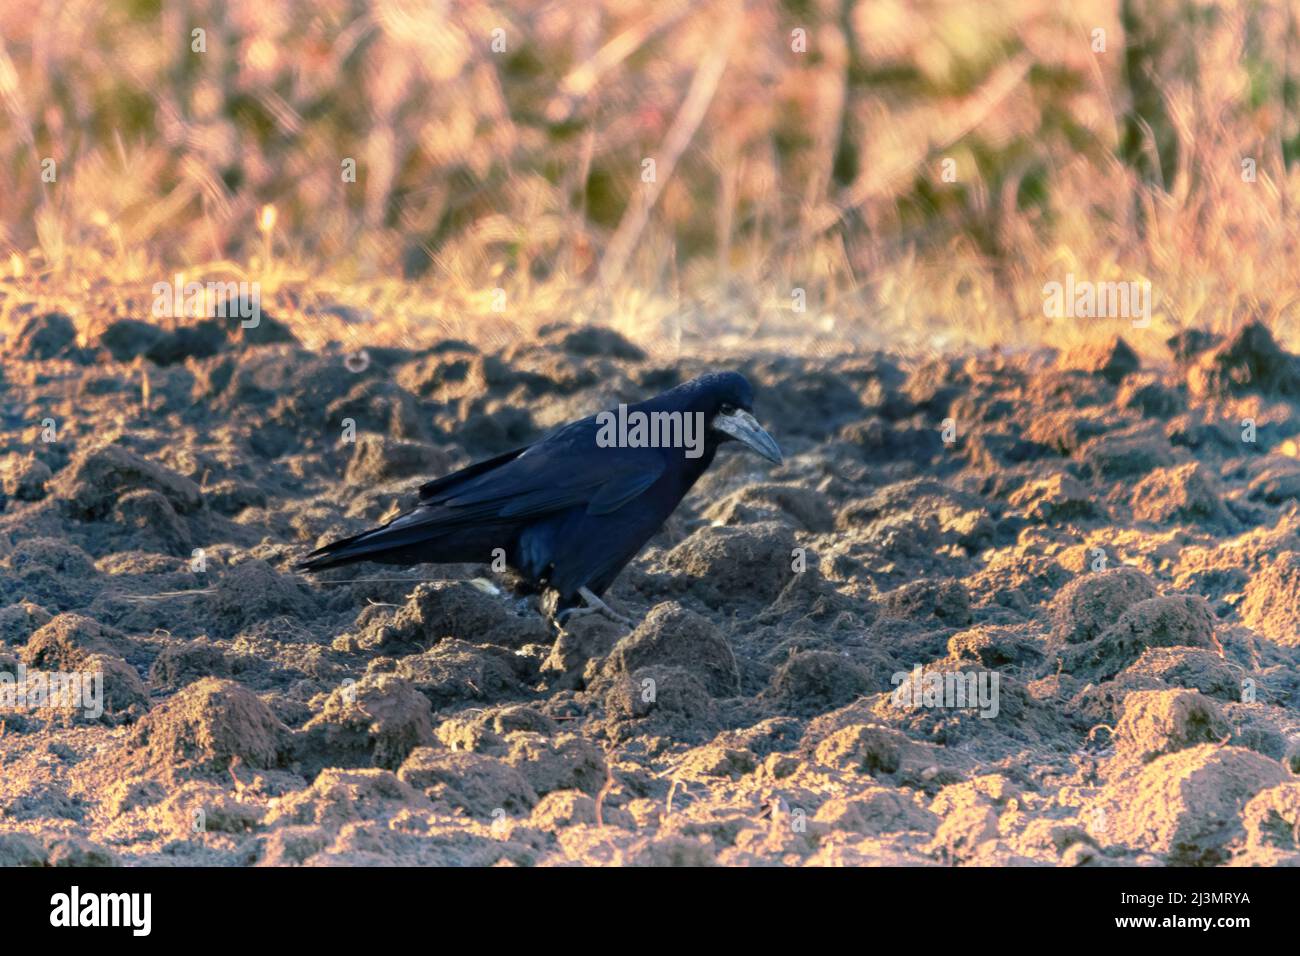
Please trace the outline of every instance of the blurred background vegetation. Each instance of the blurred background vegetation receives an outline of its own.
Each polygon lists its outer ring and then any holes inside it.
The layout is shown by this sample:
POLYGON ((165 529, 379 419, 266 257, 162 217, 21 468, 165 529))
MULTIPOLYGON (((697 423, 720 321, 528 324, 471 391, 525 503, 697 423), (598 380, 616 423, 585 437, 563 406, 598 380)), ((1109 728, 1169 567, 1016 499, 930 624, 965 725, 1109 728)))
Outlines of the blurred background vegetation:
MULTIPOLYGON (((1296 282, 1297 151, 1296 4, 1189 0, 220 0, 6 0, 0 11, 0 273, 34 293, 56 295, 74 284, 143 290, 172 276, 258 278, 291 314, 328 300, 452 332, 476 320, 517 327, 561 314, 603 317, 642 339, 798 337, 820 348, 880 341, 940 348, 970 341, 1011 345, 1084 334, 1078 326, 1043 319, 1041 286, 1068 273, 1096 281, 1151 280, 1158 305, 1152 342, 1173 326, 1223 326, 1263 311, 1287 339, 1296 282)), ((144 308, 128 290, 117 311, 144 308)))

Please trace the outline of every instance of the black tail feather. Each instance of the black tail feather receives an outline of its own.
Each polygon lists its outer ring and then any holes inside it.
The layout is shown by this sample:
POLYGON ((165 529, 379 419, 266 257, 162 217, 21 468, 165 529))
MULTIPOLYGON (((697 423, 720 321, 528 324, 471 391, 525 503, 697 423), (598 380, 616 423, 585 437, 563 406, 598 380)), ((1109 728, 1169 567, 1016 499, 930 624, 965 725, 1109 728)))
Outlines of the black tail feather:
POLYGON ((364 532, 328 544, 313 551, 294 565, 295 570, 302 572, 315 572, 361 560, 361 554, 347 550, 370 532, 364 532))
POLYGON ((427 527, 392 528, 385 526, 335 541, 315 550, 294 566, 297 571, 315 572, 364 560, 380 561, 391 560, 404 553, 412 545, 427 542, 435 537, 427 527))

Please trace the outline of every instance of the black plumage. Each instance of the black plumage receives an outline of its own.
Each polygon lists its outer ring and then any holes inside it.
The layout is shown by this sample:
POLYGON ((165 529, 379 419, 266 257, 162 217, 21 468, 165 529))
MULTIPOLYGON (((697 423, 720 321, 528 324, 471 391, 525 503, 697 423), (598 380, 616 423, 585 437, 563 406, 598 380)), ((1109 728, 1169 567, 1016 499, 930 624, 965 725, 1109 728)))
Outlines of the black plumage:
MULTIPOLYGON (((622 421, 635 420, 635 411, 656 422, 691 422, 700 428, 657 433, 678 441, 669 447, 629 447, 628 441, 610 445, 610 425, 621 413, 598 414, 566 425, 536 443, 472 465, 420 487, 418 506, 382 526, 329 544, 309 554, 298 568, 313 571, 364 560, 395 564, 489 562, 503 551, 508 567, 535 584, 556 591, 559 617, 582 603, 608 611, 599 598, 625 566, 654 535, 712 461, 721 443, 736 439, 770 460, 780 462, 780 450, 752 416, 753 391, 744 377, 731 371, 704 375, 646 401, 626 406, 622 421)), ((633 444, 648 437, 629 433, 633 444)))

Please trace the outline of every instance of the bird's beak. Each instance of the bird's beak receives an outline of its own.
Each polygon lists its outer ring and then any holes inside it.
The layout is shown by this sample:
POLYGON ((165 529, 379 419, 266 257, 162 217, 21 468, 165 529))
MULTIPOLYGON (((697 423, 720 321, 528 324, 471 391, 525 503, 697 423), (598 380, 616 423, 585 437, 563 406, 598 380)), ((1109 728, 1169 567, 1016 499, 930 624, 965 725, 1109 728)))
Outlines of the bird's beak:
POLYGON ((775 441, 749 412, 737 409, 733 414, 716 414, 712 426, 739 441, 765 459, 780 464, 783 460, 781 451, 775 441))

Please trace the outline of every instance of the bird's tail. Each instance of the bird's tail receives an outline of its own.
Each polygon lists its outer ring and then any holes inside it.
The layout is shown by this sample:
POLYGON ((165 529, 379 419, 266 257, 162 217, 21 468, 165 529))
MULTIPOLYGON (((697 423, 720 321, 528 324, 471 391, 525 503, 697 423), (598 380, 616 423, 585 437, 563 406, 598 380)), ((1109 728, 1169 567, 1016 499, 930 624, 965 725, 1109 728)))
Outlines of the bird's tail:
POLYGON ((390 524, 335 541, 315 550, 294 566, 297 571, 313 572, 365 560, 382 562, 402 560, 413 545, 429 543, 434 536, 427 527, 396 526, 390 524))

